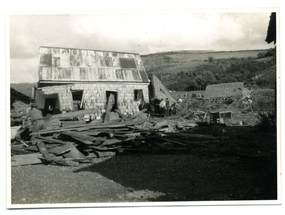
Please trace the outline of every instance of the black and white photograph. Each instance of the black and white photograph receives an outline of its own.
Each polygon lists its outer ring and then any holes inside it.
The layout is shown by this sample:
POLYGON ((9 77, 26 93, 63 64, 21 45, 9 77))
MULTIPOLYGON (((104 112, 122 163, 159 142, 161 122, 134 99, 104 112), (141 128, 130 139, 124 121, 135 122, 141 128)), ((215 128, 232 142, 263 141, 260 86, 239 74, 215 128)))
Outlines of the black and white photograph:
POLYGON ((87 12, 25 13, 6 13, 8 44, 8 80, 9 90, 6 101, 7 121, 7 208, 20 208, 154 206, 230 205, 281 204, 280 104, 279 9, 275 8, 257 8, 202 10, 181 9, 165 10, 107 10, 87 12))

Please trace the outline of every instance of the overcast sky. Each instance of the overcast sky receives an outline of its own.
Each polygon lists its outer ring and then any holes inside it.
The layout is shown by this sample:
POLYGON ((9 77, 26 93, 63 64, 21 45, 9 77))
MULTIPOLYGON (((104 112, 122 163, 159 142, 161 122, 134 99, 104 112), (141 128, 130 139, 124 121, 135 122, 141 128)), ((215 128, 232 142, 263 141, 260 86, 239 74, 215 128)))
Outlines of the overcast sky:
POLYGON ((189 10, 158 10, 136 11, 107 11, 95 12, 91 14, 29 15, 10 15, 10 83, 37 82, 38 78, 37 68, 38 64, 38 50, 39 46, 47 46, 115 51, 134 52, 144 54, 167 51, 184 50, 214 50, 218 51, 237 50, 264 49, 273 47, 273 44, 267 44, 265 41, 270 14, 270 11, 266 12, 248 12, 244 13, 214 12, 197 12, 189 10))

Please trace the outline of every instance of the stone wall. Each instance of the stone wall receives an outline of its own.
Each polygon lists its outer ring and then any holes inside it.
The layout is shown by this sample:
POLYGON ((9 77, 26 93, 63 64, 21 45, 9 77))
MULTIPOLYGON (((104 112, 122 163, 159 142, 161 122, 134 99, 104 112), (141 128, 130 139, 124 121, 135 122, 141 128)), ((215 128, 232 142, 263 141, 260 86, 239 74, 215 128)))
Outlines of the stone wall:
POLYGON ((84 109, 97 108, 100 113, 105 107, 106 101, 106 91, 113 91, 117 92, 117 104, 119 109, 125 114, 133 114, 139 111, 138 107, 140 101, 135 101, 134 96, 134 90, 143 90, 144 100, 147 102, 149 102, 148 84, 142 84, 138 83, 134 84, 108 83, 75 83, 77 84, 56 86, 44 87, 39 90, 36 95, 37 104, 40 109, 44 109, 44 103, 47 96, 58 96, 58 104, 60 111, 73 111, 73 106, 72 91, 83 90, 82 105, 84 109))

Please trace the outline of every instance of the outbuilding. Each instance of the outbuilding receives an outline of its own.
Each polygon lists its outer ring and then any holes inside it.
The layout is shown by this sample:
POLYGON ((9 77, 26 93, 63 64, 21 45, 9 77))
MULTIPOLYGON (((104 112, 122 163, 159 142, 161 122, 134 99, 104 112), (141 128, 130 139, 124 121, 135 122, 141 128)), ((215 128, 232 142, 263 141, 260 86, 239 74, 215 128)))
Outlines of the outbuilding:
POLYGON ((244 87, 244 83, 242 82, 235 82, 231 83, 227 83, 211 85, 208 85, 206 88, 204 99, 211 101, 216 101, 229 99, 234 97, 238 98, 242 98, 250 95, 250 91, 246 88, 244 87))

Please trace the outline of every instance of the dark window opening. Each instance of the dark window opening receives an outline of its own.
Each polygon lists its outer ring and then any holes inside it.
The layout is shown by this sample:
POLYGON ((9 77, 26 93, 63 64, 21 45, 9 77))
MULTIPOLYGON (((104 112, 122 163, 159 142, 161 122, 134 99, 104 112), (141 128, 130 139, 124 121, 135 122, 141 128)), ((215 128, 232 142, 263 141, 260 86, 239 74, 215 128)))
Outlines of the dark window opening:
POLYGON ((79 90, 81 91, 72 91, 73 106, 73 110, 75 111, 83 109, 82 104, 83 90, 79 90))
POLYGON ((139 99, 144 100, 143 94, 143 90, 134 90, 134 101, 138 101, 141 100, 139 99))

